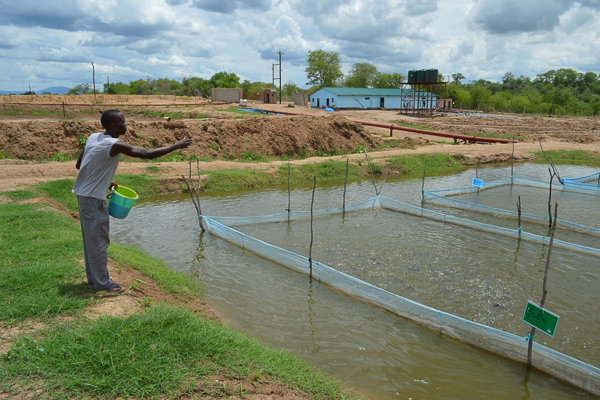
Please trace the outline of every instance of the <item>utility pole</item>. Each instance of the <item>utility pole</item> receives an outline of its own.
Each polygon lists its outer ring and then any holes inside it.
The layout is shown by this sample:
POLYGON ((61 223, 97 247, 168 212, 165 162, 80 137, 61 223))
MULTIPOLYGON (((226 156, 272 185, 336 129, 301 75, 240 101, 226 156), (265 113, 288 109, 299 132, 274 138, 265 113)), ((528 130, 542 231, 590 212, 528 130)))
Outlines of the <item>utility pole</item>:
POLYGON ((96 100, 96 95, 95 78, 95 72, 94 63, 92 62, 93 76, 93 86, 94 100, 96 100))
POLYGON ((281 59, 283 54, 286 54, 279 51, 275 53, 279 55, 279 63, 277 64, 272 64, 274 65, 278 65, 279 67, 279 78, 273 78, 273 82, 276 79, 280 80, 279 81, 279 102, 281 105, 282 89, 282 80, 281 76, 282 70, 282 66, 281 59))
POLYGON ((107 91, 106 91, 109 95, 110 93, 110 82, 108 74, 107 77, 107 91))

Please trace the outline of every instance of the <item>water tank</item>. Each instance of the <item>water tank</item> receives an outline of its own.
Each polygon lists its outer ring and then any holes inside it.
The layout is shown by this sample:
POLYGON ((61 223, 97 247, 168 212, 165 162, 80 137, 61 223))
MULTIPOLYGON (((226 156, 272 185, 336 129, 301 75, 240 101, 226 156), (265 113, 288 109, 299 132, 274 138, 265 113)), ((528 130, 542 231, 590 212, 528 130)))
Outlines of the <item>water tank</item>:
POLYGON ((408 73, 408 83, 416 83, 417 79, 417 71, 415 70, 409 70, 408 73))
POLYGON ((426 70, 422 69, 417 71, 417 78, 416 82, 422 82, 426 81, 426 70))
POLYGON ((425 71, 426 75, 425 80, 428 82, 438 82, 439 78, 437 69, 429 69, 425 71))

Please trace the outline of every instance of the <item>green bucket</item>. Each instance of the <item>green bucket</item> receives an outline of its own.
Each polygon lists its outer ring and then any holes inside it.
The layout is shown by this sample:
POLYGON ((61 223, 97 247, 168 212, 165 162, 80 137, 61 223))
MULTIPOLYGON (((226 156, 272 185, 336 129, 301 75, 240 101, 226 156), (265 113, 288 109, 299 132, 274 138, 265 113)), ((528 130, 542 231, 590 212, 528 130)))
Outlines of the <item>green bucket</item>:
POLYGON ((135 191, 129 188, 119 185, 117 189, 111 188, 112 193, 110 197, 108 208, 109 215, 115 218, 124 219, 128 214, 131 208, 139 197, 135 191))

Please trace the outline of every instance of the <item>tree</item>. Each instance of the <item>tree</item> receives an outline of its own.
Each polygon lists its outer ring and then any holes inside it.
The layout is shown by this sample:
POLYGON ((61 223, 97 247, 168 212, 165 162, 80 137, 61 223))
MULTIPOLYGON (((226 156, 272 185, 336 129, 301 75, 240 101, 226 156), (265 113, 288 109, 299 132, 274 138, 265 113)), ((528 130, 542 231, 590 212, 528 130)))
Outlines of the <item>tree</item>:
POLYGON ((486 88, 481 86, 475 86, 471 88, 470 93, 474 109, 475 108, 479 108, 485 105, 491 101, 491 97, 492 95, 490 91, 486 88))
POLYGON ((461 83, 460 81, 466 78, 465 77, 462 73, 455 73, 451 75, 452 79, 452 83, 456 85, 460 85, 461 83))
POLYGON ((146 80, 140 79, 133 81, 129 82, 131 94, 142 95, 149 95, 153 93, 156 87, 156 81, 147 76, 146 80))
POLYGON ((71 95, 75 94, 75 95, 92 93, 91 92, 91 84, 87 83, 81 83, 83 84, 78 84, 71 88, 67 93, 67 94, 71 95))
POLYGON ((464 87, 457 84, 449 84, 447 93, 449 97, 451 97, 456 108, 461 108, 465 107, 470 104, 472 100, 469 92, 464 87))
POLYGON ((230 73, 223 71, 215 74, 211 77, 209 81, 211 85, 211 88, 236 88, 240 87, 240 77, 234 73, 230 73))
POLYGON ((401 88, 402 84, 404 81, 404 76, 398 73, 378 73, 372 82, 372 87, 377 88, 401 88))
POLYGON ((338 53, 332 53, 321 50, 316 50, 314 51, 309 51, 308 54, 307 61, 308 65, 305 70, 306 71, 308 80, 307 85, 317 85, 321 87, 330 87, 335 86, 336 82, 344 76, 341 70, 341 61, 338 53))
POLYGON ((355 63, 349 72, 349 76, 346 78, 344 86, 349 87, 362 88, 366 88, 372 86, 372 83, 379 73, 375 65, 366 62, 364 63, 355 63))
POLYGON ((210 81, 202 78, 196 77, 189 77, 182 80, 182 86, 181 90, 188 96, 195 96, 210 97, 211 86, 210 81))
POLYGON ((289 82, 283 85, 282 92, 282 98, 291 99, 293 99, 293 95, 298 92, 300 91, 300 89, 293 81, 289 81, 289 82))
POLYGON ((271 83, 261 82, 260 81, 256 82, 251 82, 245 79, 241 86, 244 92, 244 98, 246 99, 259 100, 263 98, 263 92, 265 88, 273 89, 277 89, 275 85, 271 83))
POLYGON ((104 83, 103 88, 104 93, 111 94, 130 94, 130 85, 122 82, 115 82, 108 84, 109 83, 104 83))
POLYGON ((157 93, 160 94, 169 95, 173 95, 177 93, 177 91, 181 89, 182 85, 181 83, 175 80, 171 80, 167 78, 161 78, 156 81, 155 85, 157 93))

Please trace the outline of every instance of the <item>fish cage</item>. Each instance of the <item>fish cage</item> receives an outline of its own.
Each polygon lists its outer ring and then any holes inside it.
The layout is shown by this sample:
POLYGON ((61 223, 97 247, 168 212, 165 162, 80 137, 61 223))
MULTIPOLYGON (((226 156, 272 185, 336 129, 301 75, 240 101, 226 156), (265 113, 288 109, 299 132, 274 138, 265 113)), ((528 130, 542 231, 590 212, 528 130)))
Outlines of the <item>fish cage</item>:
MULTIPOLYGON (((380 308, 463 342, 522 363, 526 362, 528 342, 518 332, 526 328, 520 319, 513 316, 519 312, 520 300, 528 295, 522 286, 536 285, 537 280, 531 270, 519 264, 539 262, 547 250, 550 240, 547 236, 452 215, 379 196, 348 207, 313 211, 297 211, 250 217, 218 217, 202 216, 208 232, 259 256, 318 281, 337 291, 380 308), (500 303, 489 305, 488 315, 471 315, 479 306, 474 302, 467 311, 459 309, 465 302, 455 296, 455 292, 477 294, 472 300, 494 291, 511 293, 501 298, 511 302, 512 312, 497 311, 505 309, 500 303), (524 261, 507 263, 503 260, 496 265, 497 275, 472 279, 481 263, 487 262, 485 251, 498 245, 500 252, 508 249, 516 255, 521 252, 524 261), (310 254, 306 238, 315 220, 319 249, 313 258, 302 254, 310 254), (343 235, 357 235, 357 228, 365 238, 364 243, 349 245, 343 235), (383 242, 378 238, 379 248, 373 249, 367 238, 376 235, 387 238, 383 242), (508 323, 506 330, 495 327, 515 318, 523 325, 508 323), (420 275, 424 278, 418 285, 411 281, 411 273, 420 275), (482 237, 486 240, 475 247, 473 243, 482 237), (457 308, 447 305, 452 298, 457 308), (519 301, 511 301, 513 294, 519 301), (367 225, 374 231, 365 231, 367 225)), ((532 366, 562 381, 600 396, 600 370, 594 365, 534 341, 532 366)), ((600 249, 555 238, 553 245, 560 260, 570 266, 584 265, 586 269, 574 275, 568 267, 557 272, 561 289, 569 292, 569 299, 560 306, 567 309, 580 300, 570 287, 586 288, 595 282, 600 261, 600 249)), ((521 180, 511 176, 507 181, 491 183, 487 187, 501 187, 521 180)), ((597 337, 596 323, 590 320, 586 332, 589 337, 597 337)), ((434 199, 464 192, 448 191, 434 199)), ((530 184, 544 187, 542 183, 524 180, 530 184)), ((577 330, 566 321, 566 328, 577 330)))

